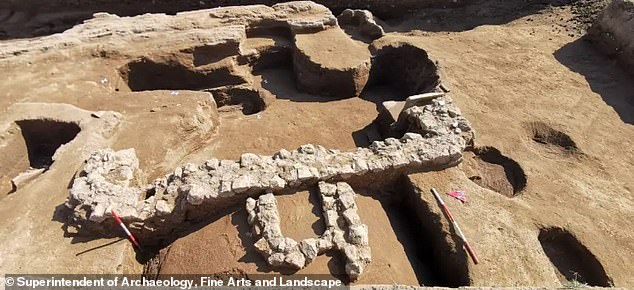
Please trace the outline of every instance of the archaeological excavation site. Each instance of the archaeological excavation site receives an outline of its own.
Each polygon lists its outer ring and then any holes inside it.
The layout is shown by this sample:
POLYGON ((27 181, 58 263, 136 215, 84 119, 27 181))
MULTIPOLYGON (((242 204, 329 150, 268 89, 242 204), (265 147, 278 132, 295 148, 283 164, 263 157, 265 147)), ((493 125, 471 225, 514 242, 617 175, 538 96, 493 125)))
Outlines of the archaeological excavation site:
MULTIPOLYGON (((634 288, 634 0, 407 0, 221 1, 7 0, 0 7, 0 289, 34 289, 21 281, 78 275, 135 277, 147 281, 192 280, 191 288, 211 286, 200 281, 254 280, 271 278, 334 281, 353 289, 500 288, 534 289, 634 288)), ((320 290, 329 287, 295 284, 320 290)))

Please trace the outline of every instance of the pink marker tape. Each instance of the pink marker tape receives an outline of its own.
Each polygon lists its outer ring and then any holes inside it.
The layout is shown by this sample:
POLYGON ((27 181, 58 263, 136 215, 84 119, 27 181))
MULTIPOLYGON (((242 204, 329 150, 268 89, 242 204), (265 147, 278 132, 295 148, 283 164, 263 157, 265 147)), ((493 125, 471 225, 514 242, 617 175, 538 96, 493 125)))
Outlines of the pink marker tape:
POLYGON ((467 201, 466 194, 462 191, 452 191, 447 193, 448 195, 453 197, 457 199, 463 203, 464 203, 467 201))
POLYGON ((111 212, 114 217, 116 221, 121 227, 125 232, 131 242, 139 249, 141 249, 141 247, 140 245, 132 234, 128 229, 114 210, 111 210, 111 212))

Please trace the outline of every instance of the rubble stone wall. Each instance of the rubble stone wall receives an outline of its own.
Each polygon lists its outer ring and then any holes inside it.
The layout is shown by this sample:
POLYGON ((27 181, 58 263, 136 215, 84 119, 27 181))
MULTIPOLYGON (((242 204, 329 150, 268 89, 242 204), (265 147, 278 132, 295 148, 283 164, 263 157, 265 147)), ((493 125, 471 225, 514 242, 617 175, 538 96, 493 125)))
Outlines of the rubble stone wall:
POLYGON ((377 180, 393 174, 443 168, 460 162, 463 150, 471 141, 470 126, 448 99, 443 96, 444 101, 436 101, 424 106, 418 117, 424 119, 425 129, 417 133, 407 133, 400 139, 388 138, 383 141, 375 141, 368 147, 345 152, 310 144, 304 145, 293 151, 283 149, 272 156, 262 156, 250 153, 243 154, 239 160, 226 160, 210 159, 202 164, 187 164, 148 185, 138 185, 133 182, 138 163, 133 148, 116 152, 110 149, 98 150, 89 157, 69 191, 67 206, 73 210, 73 218, 82 228, 106 235, 113 235, 117 226, 111 217, 111 210, 115 210, 139 237, 147 243, 156 242, 163 237, 170 236, 186 224, 218 213, 227 207, 244 201, 248 197, 271 193, 291 192, 316 185, 320 181, 342 181, 353 180, 370 176, 377 180), (453 116, 450 111, 457 112, 453 116), (454 128, 464 128, 459 131, 454 128))
POLYGON ((258 239, 255 243, 255 247, 264 257, 269 264, 274 267, 285 267, 295 269, 303 268, 313 261, 316 256, 332 249, 342 251, 346 259, 345 271, 351 280, 355 281, 371 261, 371 252, 368 240, 368 226, 362 223, 358 214, 355 199, 355 193, 350 185, 344 182, 334 184, 321 181, 318 185, 321 204, 326 226, 325 232, 318 237, 305 239, 298 243, 294 240, 283 236, 280 225, 280 219, 275 198, 272 193, 261 195, 258 199, 248 198, 246 202, 246 209, 249 215, 247 220, 253 229, 253 233, 258 239))

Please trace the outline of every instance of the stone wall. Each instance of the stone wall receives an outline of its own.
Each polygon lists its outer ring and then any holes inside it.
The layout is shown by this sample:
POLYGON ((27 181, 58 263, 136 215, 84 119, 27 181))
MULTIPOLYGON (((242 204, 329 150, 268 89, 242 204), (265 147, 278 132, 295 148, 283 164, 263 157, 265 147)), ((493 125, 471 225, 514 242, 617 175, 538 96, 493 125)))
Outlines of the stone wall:
POLYGON ((346 261, 345 269, 346 273, 352 281, 356 280, 371 261, 371 252, 368 239, 368 226, 362 223, 357 211, 357 206, 355 200, 355 193, 350 185, 344 182, 334 184, 321 181, 318 185, 322 210, 327 230, 318 237, 305 239, 298 243, 294 240, 283 235, 280 224, 280 219, 275 197, 272 193, 261 195, 258 199, 248 198, 246 202, 246 209, 249 215, 247 220, 253 229, 253 233, 256 238, 255 247, 264 257, 269 264, 274 267, 288 267, 296 270, 304 268, 320 254, 333 249, 341 251, 346 261))
POLYGON ((417 129, 421 134, 409 132, 400 139, 388 138, 383 141, 375 141, 369 147, 343 152, 310 144, 304 145, 293 151, 283 149, 272 156, 262 156, 250 153, 243 154, 239 160, 226 160, 210 159, 202 164, 187 164, 147 185, 134 184, 134 176, 140 171, 133 148, 116 152, 110 149, 98 150, 90 156, 74 181, 69 193, 67 204, 73 211, 73 221, 83 229, 105 235, 113 235, 118 232, 110 212, 114 209, 140 238, 148 243, 156 242, 182 228, 187 224, 213 216, 228 207, 236 205, 251 196, 258 196, 265 193, 289 193, 316 185, 320 180, 329 182, 363 180, 360 184, 380 183, 381 179, 408 172, 438 169, 457 164, 461 160, 463 151, 472 141, 470 125, 446 97, 423 107, 415 117, 405 119, 426 120, 424 129, 417 129))

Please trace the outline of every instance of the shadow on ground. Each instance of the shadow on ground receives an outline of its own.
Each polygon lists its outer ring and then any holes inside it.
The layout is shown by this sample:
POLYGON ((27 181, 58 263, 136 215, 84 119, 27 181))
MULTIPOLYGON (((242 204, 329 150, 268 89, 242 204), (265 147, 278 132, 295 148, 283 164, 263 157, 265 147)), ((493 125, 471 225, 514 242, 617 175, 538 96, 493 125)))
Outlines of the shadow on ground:
POLYGON ((386 27, 386 32, 408 32, 414 30, 418 30, 432 32, 438 32, 447 31, 456 32, 470 30, 483 25, 501 25, 529 15, 536 14, 551 7, 556 7, 574 4, 583 1, 575 0, 478 0, 469 2, 472 3, 461 7, 447 8, 424 9, 417 12, 406 14, 399 18, 387 20, 388 27, 386 27))
POLYGON ((288 100, 294 102, 327 102, 345 99, 351 97, 333 97, 311 94, 303 92, 297 89, 294 72, 290 66, 262 70, 255 74, 257 75, 261 75, 262 79, 261 86, 272 94, 278 99, 288 100))
POLYGON ((556 51, 554 55, 557 60, 571 70, 584 76, 592 91, 600 95, 605 103, 612 107, 624 123, 634 125, 634 83, 632 77, 627 74, 615 61, 610 59, 595 49, 591 43, 582 39, 567 44, 556 51))
MULTIPOLYGON (((0 40, 27 38, 49 35, 62 32, 92 17, 93 13, 106 12, 123 16, 133 16, 148 13, 158 13, 175 14, 179 12, 233 5, 258 4, 272 4, 287 1, 281 0, 237 0, 233 1, 217 0, 193 1, 178 1, 172 0, 129 2, 121 1, 97 1, 82 3, 69 2, 65 5, 59 5, 60 1, 52 1, 47 5, 34 5, 35 0, 17 1, 0 4, 0 40)), ((337 15, 345 8, 368 9, 381 19, 392 19, 391 24, 398 28, 386 29, 390 31, 408 31, 413 30, 436 31, 460 31, 472 29, 481 25, 489 25, 504 24, 524 16, 536 13, 550 6, 560 6, 585 1, 581 0, 481 0, 455 1, 453 6, 462 5, 458 3, 472 3, 461 7, 437 7, 443 4, 435 4, 431 1, 423 1, 419 4, 412 4, 403 6, 374 4, 375 1, 339 1, 315 0, 333 10, 333 14, 337 15), (437 8, 420 9, 430 5, 437 8)))

